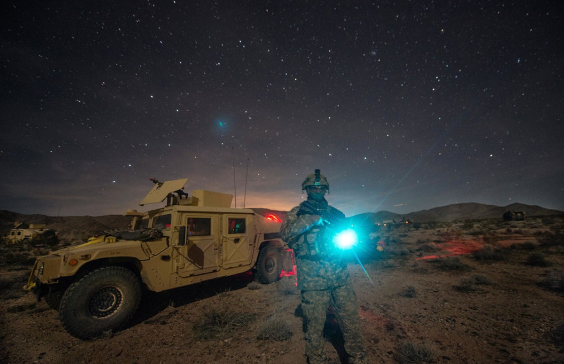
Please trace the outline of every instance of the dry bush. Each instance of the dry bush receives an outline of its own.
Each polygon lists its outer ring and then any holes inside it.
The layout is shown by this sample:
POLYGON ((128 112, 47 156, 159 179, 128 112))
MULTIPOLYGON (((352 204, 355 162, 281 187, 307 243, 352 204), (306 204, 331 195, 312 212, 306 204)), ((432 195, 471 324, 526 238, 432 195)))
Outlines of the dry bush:
POLYGON ((474 228, 474 222, 470 220, 465 220, 461 226, 462 230, 470 230, 474 228))
POLYGON ((276 287, 277 291, 284 295, 294 295, 298 293, 296 281, 297 280, 293 277, 285 277, 277 282, 276 283, 276 287))
POLYGON ((547 247, 558 246, 564 245, 564 232, 560 231, 556 231, 558 232, 544 232, 537 234, 537 238, 541 246, 547 247))
POLYGON ((429 238, 425 239, 418 239, 416 242, 416 244, 421 244, 430 243, 431 241, 431 239, 427 239, 429 238))
POLYGON ((219 294, 219 301, 211 305, 204 309, 203 314, 198 323, 193 326, 194 331, 196 336, 201 339, 223 339, 227 338, 237 331, 244 329, 254 320, 254 316, 250 313, 244 312, 239 312, 233 309, 230 305, 226 293, 219 294))
POLYGON ((434 252, 441 249, 436 246, 437 245, 427 244, 423 244, 419 248, 418 247, 416 251, 421 252, 434 252))
POLYGON ((474 275, 470 277, 462 280, 458 285, 453 286, 454 289, 461 292, 472 292, 476 291, 475 285, 490 285, 491 281, 486 276, 478 275, 474 275))
POLYGON ((559 269, 553 269, 546 272, 545 277, 543 280, 539 282, 539 285, 544 288, 558 293, 564 293, 564 271, 559 269))
POLYGON ((461 282, 457 285, 453 286, 454 289, 460 292, 473 292, 477 290, 474 287, 475 282, 474 279, 469 278, 459 281, 461 282))
POLYGON ((556 345, 563 346, 564 348, 564 324, 560 324, 552 330, 550 334, 551 334, 553 341, 556 345))
POLYGON ((480 285, 490 285, 491 283, 490 279, 488 277, 481 275, 473 275, 472 278, 473 279, 475 284, 480 285))
POLYGON ((250 290, 258 290, 262 288, 262 284, 256 281, 253 281, 247 285, 247 288, 250 290))
POLYGON ((259 328, 256 334, 256 339, 263 340, 284 341, 290 339, 292 335, 291 326, 279 316, 275 315, 264 322, 259 328))
POLYGON ((9 280, 5 278, 0 278, 0 292, 4 291, 5 290, 10 289, 12 286, 12 282, 9 280))
POLYGON ((501 249, 497 249, 490 245, 485 245, 482 249, 472 253, 473 259, 484 261, 499 261, 506 260, 507 256, 505 251, 501 249))
POLYGON ((529 241, 526 242, 521 244, 517 244, 515 247, 520 249, 523 250, 534 250, 538 248, 538 245, 533 242, 529 241))
POLYGON ((417 296, 417 292, 415 287, 413 286, 409 286, 399 293, 400 297, 401 296, 409 298, 413 298, 417 296))
POLYGON ((402 342, 396 352, 395 358, 400 364, 415 363, 432 363, 435 359, 435 355, 431 347, 424 343, 402 342))
POLYGON ((527 257, 526 264, 533 266, 543 267, 547 267, 551 265, 551 263, 545 259, 544 255, 540 253, 535 253, 531 254, 527 257))
POLYGON ((484 234, 482 237, 483 242, 487 245, 496 243, 498 241, 502 238, 494 234, 484 234))
POLYGON ((459 258, 455 257, 448 257, 445 259, 440 259, 429 261, 437 264, 437 268, 444 271, 457 271, 459 272, 471 270, 470 266, 462 262, 459 258))

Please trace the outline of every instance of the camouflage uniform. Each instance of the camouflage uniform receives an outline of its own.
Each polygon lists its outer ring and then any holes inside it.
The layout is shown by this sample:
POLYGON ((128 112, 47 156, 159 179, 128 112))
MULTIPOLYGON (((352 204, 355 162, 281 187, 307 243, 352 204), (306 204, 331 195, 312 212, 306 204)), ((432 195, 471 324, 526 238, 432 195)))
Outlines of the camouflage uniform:
MULTIPOLYGON (((357 300, 347 268, 346 263, 341 260, 338 255, 331 252, 332 231, 325 223, 312 223, 311 213, 304 213, 303 203, 291 210, 281 226, 281 236, 295 252, 297 263, 298 287, 301 291, 305 327, 306 353, 310 364, 326 363, 324 352, 325 341, 323 337, 323 330, 325 323, 328 306, 331 305, 344 336, 345 342, 345 349, 349 355, 349 363, 368 363, 358 313, 357 300)), ((324 211, 344 218, 344 214, 338 210, 328 205, 326 200, 316 201, 308 198, 308 203, 320 211, 324 211)))

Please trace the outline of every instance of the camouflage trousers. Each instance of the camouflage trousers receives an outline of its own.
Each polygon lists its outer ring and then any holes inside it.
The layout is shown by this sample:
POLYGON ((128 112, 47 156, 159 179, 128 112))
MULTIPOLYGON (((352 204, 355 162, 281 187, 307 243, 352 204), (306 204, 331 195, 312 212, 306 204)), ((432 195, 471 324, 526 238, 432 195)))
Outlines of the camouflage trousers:
POLYGON ((303 290, 301 294, 302 298, 302 308, 304 316, 306 348, 306 353, 310 364, 319 364, 327 362, 324 352, 325 341, 323 337, 323 331, 325 323, 328 306, 331 305, 344 337, 344 348, 349 356, 349 363, 360 364, 368 364, 363 336, 361 330, 356 296, 351 283, 342 286, 324 290, 303 290))

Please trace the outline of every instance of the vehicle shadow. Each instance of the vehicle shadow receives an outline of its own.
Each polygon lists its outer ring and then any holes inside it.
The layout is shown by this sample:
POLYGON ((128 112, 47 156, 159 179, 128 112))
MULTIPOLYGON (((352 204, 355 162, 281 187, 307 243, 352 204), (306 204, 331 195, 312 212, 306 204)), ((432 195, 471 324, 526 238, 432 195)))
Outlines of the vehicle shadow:
POLYGON ((250 271, 242 274, 207 281, 159 293, 144 290, 141 304, 134 317, 124 329, 126 329, 143 323, 150 324, 166 324, 166 317, 154 318, 168 307, 181 307, 216 295, 222 292, 238 290, 246 288, 248 284, 254 281, 254 276, 250 271))

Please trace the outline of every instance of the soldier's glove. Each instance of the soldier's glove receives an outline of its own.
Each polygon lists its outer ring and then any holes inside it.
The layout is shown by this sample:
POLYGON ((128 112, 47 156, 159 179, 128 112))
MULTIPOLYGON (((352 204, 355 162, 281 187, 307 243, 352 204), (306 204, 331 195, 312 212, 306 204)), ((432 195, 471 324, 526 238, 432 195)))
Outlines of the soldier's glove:
POLYGON ((305 219, 309 226, 322 226, 323 224, 323 218, 319 215, 303 215, 305 219))

